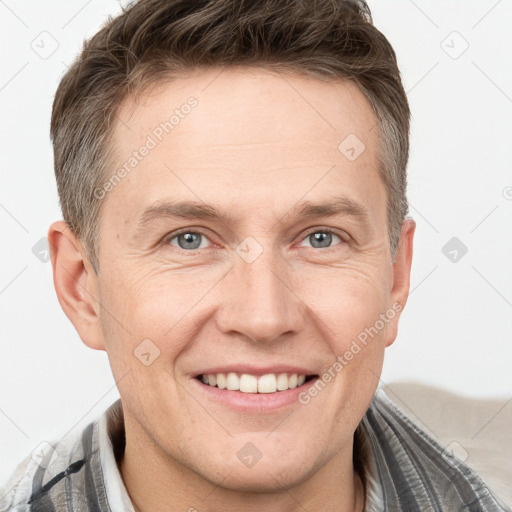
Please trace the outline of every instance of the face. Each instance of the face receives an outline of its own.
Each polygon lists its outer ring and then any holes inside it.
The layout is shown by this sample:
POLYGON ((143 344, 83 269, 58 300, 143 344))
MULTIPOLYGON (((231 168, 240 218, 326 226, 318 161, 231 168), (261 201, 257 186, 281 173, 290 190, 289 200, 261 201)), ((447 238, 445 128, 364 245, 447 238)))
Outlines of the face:
POLYGON ((404 283, 397 284, 397 270, 391 262, 386 211, 386 191, 377 169, 377 121, 361 91, 351 82, 325 82, 248 68, 198 72, 155 88, 136 103, 127 98, 120 110, 113 140, 116 160, 111 175, 124 166, 125 170, 96 194, 104 200, 99 233, 99 273, 88 277, 99 298, 97 336, 90 344, 106 348, 123 402, 127 434, 160 460, 178 464, 213 483, 237 490, 269 490, 301 483, 351 453, 353 432, 369 405, 379 381, 385 347, 395 339, 400 308, 405 304, 404 283))

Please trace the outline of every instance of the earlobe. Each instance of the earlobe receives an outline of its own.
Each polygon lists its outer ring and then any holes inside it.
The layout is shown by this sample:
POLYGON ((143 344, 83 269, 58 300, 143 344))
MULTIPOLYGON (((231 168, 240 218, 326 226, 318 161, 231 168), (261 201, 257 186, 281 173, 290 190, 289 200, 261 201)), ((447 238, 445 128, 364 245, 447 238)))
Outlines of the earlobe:
POLYGON ((66 222, 58 221, 51 224, 48 232, 48 236, 53 272, 54 285, 60 305, 67 316, 73 324, 83 342, 92 349, 105 350, 99 315, 99 301, 97 281, 97 277, 87 258, 82 244, 74 235, 66 222))
POLYGON ((394 310, 396 314, 393 319, 387 326, 386 339, 386 347, 391 345, 395 341, 398 331, 398 324, 401 313, 405 306, 408 298, 410 286, 410 274, 412 265, 413 249, 413 240, 416 224, 412 218, 408 218, 403 221, 399 243, 397 249, 393 266, 393 279, 390 297, 390 308, 394 310))

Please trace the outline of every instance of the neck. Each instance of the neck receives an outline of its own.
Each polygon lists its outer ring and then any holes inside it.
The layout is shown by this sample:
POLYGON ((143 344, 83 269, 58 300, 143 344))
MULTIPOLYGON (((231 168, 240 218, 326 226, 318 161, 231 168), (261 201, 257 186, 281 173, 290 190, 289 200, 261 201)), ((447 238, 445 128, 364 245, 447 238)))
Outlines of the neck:
POLYGON ((236 489, 236 478, 229 481, 229 473, 222 478, 209 479, 160 451, 144 434, 142 429, 131 429, 127 424, 126 435, 126 448, 117 463, 136 512, 146 512, 158 510, 200 512, 237 512, 242 509, 246 512, 254 512, 264 510, 268 512, 301 512, 305 510, 314 510, 320 512, 362 512, 365 507, 364 487, 360 477, 354 470, 352 456, 354 447, 352 442, 342 448, 327 464, 301 479, 297 484, 280 489, 275 486, 267 492, 259 490, 255 492, 236 489))

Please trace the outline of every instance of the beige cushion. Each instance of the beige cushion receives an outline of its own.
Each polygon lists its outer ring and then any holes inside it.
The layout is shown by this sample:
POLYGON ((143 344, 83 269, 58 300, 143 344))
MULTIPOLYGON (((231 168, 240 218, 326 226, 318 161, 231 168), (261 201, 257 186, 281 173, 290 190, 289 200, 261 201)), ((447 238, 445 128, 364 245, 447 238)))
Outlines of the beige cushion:
POLYGON ((395 382, 382 386, 389 397, 396 405, 433 438, 460 458, 469 466, 475 470, 502 503, 512 506, 512 398, 502 399, 477 399, 459 395, 437 388, 417 383, 405 382, 395 382))

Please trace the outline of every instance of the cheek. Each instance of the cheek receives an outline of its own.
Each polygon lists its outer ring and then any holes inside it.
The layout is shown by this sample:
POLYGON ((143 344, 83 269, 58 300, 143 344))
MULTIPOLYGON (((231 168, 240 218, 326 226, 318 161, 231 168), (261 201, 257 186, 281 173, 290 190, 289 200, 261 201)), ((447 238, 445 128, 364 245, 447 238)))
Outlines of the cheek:
MULTIPOLYGON (((312 277, 302 284, 301 296, 313 312, 320 317, 328 334, 325 338, 334 340, 340 350, 344 349, 347 341, 353 339, 378 322, 381 314, 385 312, 388 304, 389 291, 378 267, 360 268, 332 269, 324 274, 312 277)), ((379 331, 383 331, 385 326, 379 322, 377 326, 379 331)))
POLYGON ((136 355, 150 353, 143 359, 154 359, 156 368, 167 360, 166 370, 173 371, 172 362, 187 346, 190 340, 194 339, 195 331, 200 324, 198 317, 201 307, 197 305, 211 287, 209 280, 192 272, 180 273, 145 268, 141 270, 122 273, 119 269, 115 272, 105 272, 106 277, 101 284, 101 323, 111 361, 118 369, 119 374, 132 366, 136 373, 142 369, 136 355))
POLYGON ((377 267, 368 267, 366 271, 352 269, 342 273, 338 270, 321 281, 325 284, 320 288, 311 282, 304 290, 304 296, 310 297, 311 308, 319 320, 316 324, 321 332, 322 344, 318 348, 325 351, 327 347, 331 355, 321 378, 337 397, 335 402, 341 405, 349 403, 354 411, 362 412, 361 405, 367 406, 367 398, 373 394, 378 383, 382 368, 387 330, 392 325, 394 314, 389 314, 388 298, 389 294, 377 267))

